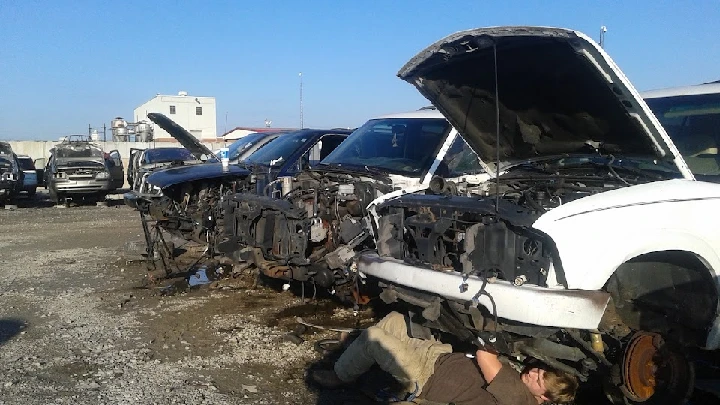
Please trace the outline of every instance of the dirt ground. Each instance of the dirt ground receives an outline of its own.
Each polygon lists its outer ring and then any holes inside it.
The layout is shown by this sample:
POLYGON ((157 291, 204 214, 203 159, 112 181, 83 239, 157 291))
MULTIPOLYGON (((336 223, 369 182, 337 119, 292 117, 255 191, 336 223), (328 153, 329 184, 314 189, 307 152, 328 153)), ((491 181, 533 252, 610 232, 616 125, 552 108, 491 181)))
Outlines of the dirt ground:
MULTIPOLYGON (((350 308, 339 306, 327 299, 301 299, 296 287, 284 292, 281 283, 267 283, 252 289, 252 278, 238 278, 190 288, 181 276, 150 283, 146 263, 141 260, 142 232, 138 214, 116 200, 108 206, 54 207, 42 193, 33 201, 20 201, 18 210, 0 210, 0 404, 374 404, 357 389, 319 391, 307 383, 307 370, 330 364, 314 346, 319 340, 337 338, 338 333, 311 329, 301 334, 302 343, 286 336, 297 329, 297 317, 325 326, 365 328, 379 316, 368 309, 355 314, 350 308)), ((196 246, 176 245, 181 255, 177 269, 182 270, 202 254, 196 246)))
MULTIPOLYGON (((0 210, 0 404, 301 404, 372 403, 354 391, 319 392, 306 383, 306 369, 322 364, 323 356, 313 347, 319 339, 337 338, 338 333, 311 329, 301 335, 304 341, 299 344, 287 340, 286 334, 297 329, 296 316, 323 326, 365 327, 374 321, 370 309, 357 313, 324 299, 302 301, 292 290, 283 292, 280 284, 251 288, 252 280, 235 279, 225 282, 188 288, 181 277, 149 284, 147 267, 138 254, 142 243, 142 231, 138 214, 117 200, 107 206, 54 207, 41 193, 35 201, 21 201, 17 210, 0 210)), ((177 246, 188 257, 199 258, 201 252, 191 246, 177 246)))

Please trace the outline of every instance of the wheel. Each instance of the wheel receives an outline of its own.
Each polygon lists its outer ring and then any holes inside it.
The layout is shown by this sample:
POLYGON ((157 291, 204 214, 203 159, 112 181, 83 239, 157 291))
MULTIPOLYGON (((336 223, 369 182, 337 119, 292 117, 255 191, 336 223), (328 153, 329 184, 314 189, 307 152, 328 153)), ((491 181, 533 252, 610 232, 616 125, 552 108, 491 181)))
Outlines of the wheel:
POLYGON ((616 365, 612 373, 613 384, 606 385, 606 394, 613 403, 624 403, 629 405, 642 404, 648 405, 663 404, 672 405, 685 403, 693 392, 695 376, 693 365, 681 351, 665 341, 659 334, 646 332, 637 332, 629 341, 625 348, 620 364, 616 365))

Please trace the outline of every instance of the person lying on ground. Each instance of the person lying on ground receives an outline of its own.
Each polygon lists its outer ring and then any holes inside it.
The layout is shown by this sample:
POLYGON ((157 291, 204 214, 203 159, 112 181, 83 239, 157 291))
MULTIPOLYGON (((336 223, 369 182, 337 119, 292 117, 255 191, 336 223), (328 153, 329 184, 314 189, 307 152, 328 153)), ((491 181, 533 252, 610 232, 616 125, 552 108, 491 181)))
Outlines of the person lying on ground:
POLYGON ((469 358, 463 353, 453 353, 451 345, 433 339, 417 339, 409 336, 405 316, 393 311, 375 325, 363 331, 357 339, 350 344, 334 365, 333 370, 317 370, 310 375, 314 381, 325 388, 336 388, 353 382, 375 364, 398 380, 409 393, 408 400, 418 398, 434 402, 473 405, 499 404, 506 405, 534 405, 548 402, 561 404, 573 402, 578 385, 577 379, 573 376, 543 365, 528 367, 521 373, 516 372, 513 368, 500 362, 496 354, 484 349, 477 350, 475 359, 469 358))

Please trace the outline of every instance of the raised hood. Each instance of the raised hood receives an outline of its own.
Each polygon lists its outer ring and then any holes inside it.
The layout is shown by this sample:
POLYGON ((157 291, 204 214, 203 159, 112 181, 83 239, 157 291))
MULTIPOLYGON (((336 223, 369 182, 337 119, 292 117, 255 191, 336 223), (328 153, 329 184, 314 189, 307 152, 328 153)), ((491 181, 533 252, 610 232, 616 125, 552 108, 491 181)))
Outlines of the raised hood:
POLYGON ((206 147, 193 135, 181 126, 166 116, 160 113, 147 113, 148 118, 167 132, 174 138, 184 147, 188 150, 199 160, 200 160, 203 154, 208 158, 212 157, 219 161, 220 160, 211 150, 206 147))
POLYGON ((671 140, 632 85, 608 55, 594 42, 582 33, 565 29, 537 27, 490 27, 457 32, 431 45, 411 59, 398 73, 399 77, 412 84, 441 111, 486 163, 508 162, 566 153, 601 152, 616 155, 650 157, 673 161, 686 178, 693 178, 671 140), (496 141, 496 107, 500 117, 499 145, 496 141), (497 90, 499 103, 495 104, 497 90))

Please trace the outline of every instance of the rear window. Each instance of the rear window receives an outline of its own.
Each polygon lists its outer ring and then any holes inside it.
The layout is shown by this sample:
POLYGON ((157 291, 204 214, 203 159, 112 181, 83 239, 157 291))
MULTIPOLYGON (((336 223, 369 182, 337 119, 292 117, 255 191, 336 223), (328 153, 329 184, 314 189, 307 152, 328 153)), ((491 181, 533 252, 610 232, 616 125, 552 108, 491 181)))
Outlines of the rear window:
POLYGON ((84 144, 78 144, 76 145, 65 145, 59 146, 55 148, 55 154, 57 158, 80 158, 99 157, 103 157, 104 155, 103 151, 96 147, 84 144))

